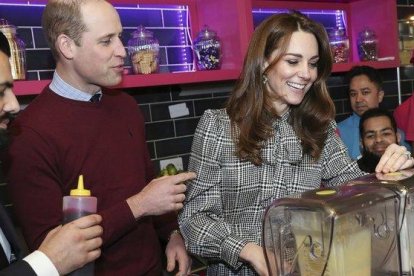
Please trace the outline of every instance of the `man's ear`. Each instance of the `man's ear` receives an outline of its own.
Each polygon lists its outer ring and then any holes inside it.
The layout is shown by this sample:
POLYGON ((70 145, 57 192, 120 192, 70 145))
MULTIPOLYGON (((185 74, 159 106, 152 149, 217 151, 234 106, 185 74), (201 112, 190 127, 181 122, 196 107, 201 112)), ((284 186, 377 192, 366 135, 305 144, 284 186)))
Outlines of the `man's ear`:
POLYGON ((66 35, 64 34, 60 34, 57 39, 56 42, 56 48, 61 55, 66 59, 72 59, 74 55, 74 47, 76 46, 74 41, 66 35))
POLYGON ((378 98, 380 104, 383 100, 384 95, 384 91, 382 90, 381 90, 377 93, 379 93, 378 98))
POLYGON ((397 144, 400 145, 401 141, 401 135, 397 130, 396 134, 397 144))

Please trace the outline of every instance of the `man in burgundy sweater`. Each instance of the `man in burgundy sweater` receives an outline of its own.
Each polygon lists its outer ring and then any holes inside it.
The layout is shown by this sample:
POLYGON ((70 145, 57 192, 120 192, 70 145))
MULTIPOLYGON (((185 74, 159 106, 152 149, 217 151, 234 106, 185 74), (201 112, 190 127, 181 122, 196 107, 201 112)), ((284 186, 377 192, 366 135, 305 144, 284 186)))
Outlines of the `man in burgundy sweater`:
MULTIPOLYGON (((37 250, 26 256, 25 245, 22 243, 17 231, 2 204, 0 202, 0 276, 56 276, 66 274, 94 260, 100 256, 100 247, 102 243, 101 235, 103 231, 100 225, 101 217, 95 214, 82 217, 63 226, 58 226, 49 232, 40 246, 37 250)), ((9 137, 7 129, 11 114, 15 115, 21 109, 13 91, 13 81, 11 67, 9 60, 11 53, 8 40, 2 32, 0 32, 0 150, 4 150, 8 145, 9 137)))
POLYGON ((49 230, 62 223, 62 197, 75 187, 80 174, 84 175, 85 185, 98 200, 98 213, 102 216, 103 236, 102 256, 95 262, 95 275, 161 275, 161 253, 160 238, 166 241, 167 270, 173 271, 178 261, 178 273, 183 276, 189 272, 191 262, 178 229, 174 211, 181 209, 186 188, 183 182, 196 176, 193 172, 155 179, 145 140, 143 117, 134 99, 124 93, 101 88, 116 85, 121 81, 124 60, 126 53, 120 39, 122 28, 118 14, 111 4, 103 0, 49 0, 41 22, 56 62, 56 69, 52 82, 18 117, 12 126, 13 138, 6 163, 12 197, 17 215, 30 249, 38 248, 49 230))

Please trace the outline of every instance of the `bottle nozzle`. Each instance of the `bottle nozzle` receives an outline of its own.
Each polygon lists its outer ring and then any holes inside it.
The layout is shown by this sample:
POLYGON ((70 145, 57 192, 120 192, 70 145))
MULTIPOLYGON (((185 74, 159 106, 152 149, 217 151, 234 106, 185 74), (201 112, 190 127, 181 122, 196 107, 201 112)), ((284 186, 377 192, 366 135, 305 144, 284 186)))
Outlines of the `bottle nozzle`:
POLYGON ((70 195, 73 196, 90 196, 91 194, 90 190, 86 189, 84 189, 84 186, 83 175, 79 175, 77 189, 73 189, 70 191, 70 195))

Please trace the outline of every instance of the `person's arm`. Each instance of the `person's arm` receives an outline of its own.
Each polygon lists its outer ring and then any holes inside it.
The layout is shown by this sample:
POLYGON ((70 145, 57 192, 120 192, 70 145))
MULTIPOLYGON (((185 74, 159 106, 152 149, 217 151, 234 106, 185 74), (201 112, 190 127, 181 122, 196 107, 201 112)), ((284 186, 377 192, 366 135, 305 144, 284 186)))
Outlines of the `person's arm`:
POLYGON ((35 272, 29 264, 29 263, 23 260, 20 260, 1 270, 0 272, 0 276, 14 276, 18 275, 25 276, 37 276, 36 272, 35 272))
POLYGON ((31 252, 38 249, 48 232, 62 223, 62 200, 63 196, 59 176, 59 170, 54 159, 56 155, 50 142, 46 141, 39 135, 30 129, 22 127, 16 130, 14 128, 10 131, 19 131, 19 136, 13 136, 3 167, 9 182, 8 186, 18 222, 22 229, 23 235, 31 252))
POLYGON ((250 263, 255 270, 258 274, 263 276, 268 275, 268 268, 266 262, 266 261, 262 247, 254 243, 248 243, 242 250, 240 254, 240 258, 245 261, 250 263))
POLYGON ((176 275, 189 275, 191 271, 191 267, 192 261, 186 250, 183 238, 179 231, 177 230, 171 233, 165 251, 167 259, 167 266, 166 268, 168 272, 172 272, 176 269, 177 272, 176 275))
POLYGON ((328 134, 322 154, 321 158, 322 172, 322 180, 326 186, 336 186, 341 184, 347 181, 363 175, 364 173, 360 170, 356 161, 351 160, 349 155, 348 150, 341 138, 336 135, 336 124, 333 120, 328 128, 328 134))
POLYGON ((194 136, 191 156, 190 159, 189 170, 194 171, 197 175, 196 179, 188 182, 187 189, 186 199, 183 210, 179 214, 179 219, 180 229, 186 243, 187 249, 192 253, 203 257, 207 259, 219 259, 225 261, 231 266, 235 268, 243 264, 239 261, 239 256, 242 249, 249 241, 234 234, 231 231, 232 226, 227 223, 223 217, 221 192, 219 187, 222 180, 220 164, 220 158, 223 148, 218 133, 221 133, 220 124, 215 116, 208 112, 206 112, 201 119, 194 136))
POLYGON ((23 261, 27 262, 34 271, 35 271, 36 275, 53 276, 58 276, 60 275, 57 269, 51 260, 42 252, 38 250, 36 250, 24 258, 23 261))

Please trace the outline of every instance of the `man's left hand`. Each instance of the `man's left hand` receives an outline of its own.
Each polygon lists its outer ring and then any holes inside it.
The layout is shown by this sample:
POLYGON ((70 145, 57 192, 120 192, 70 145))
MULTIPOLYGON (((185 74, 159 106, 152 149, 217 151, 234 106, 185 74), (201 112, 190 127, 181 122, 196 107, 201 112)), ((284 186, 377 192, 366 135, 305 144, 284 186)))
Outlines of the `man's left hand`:
POLYGON ((187 253, 183 239, 180 233, 177 232, 172 234, 166 248, 167 266, 167 271, 172 272, 175 268, 177 261, 178 263, 178 272, 175 274, 178 276, 189 275, 191 272, 191 264, 192 262, 190 257, 187 253))

